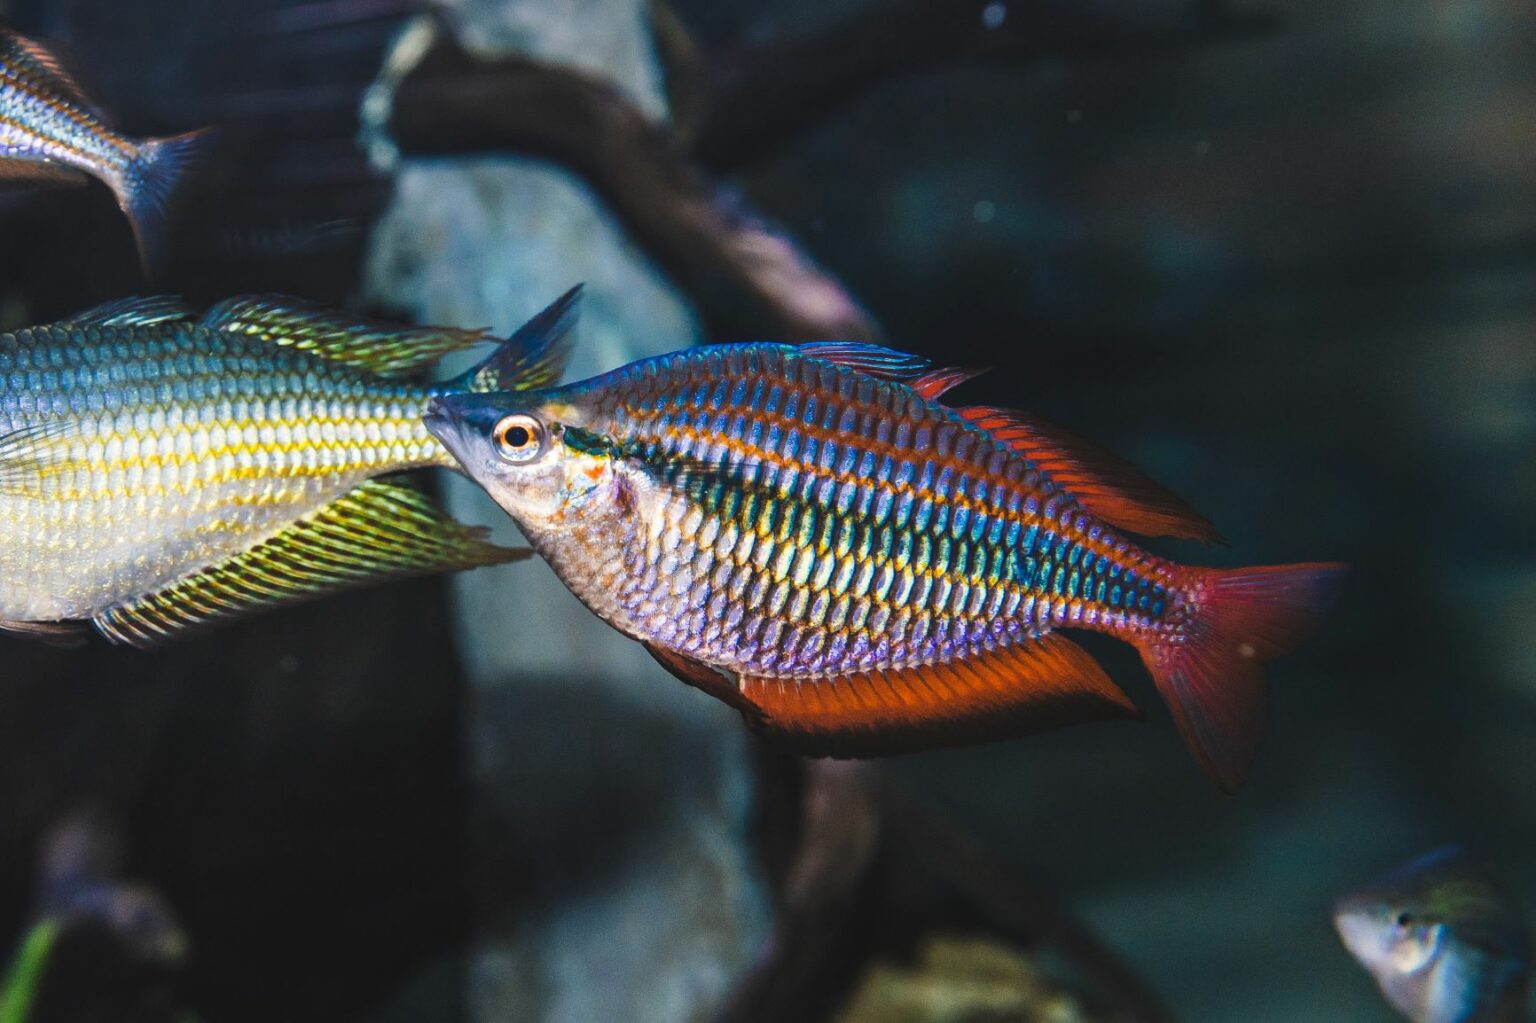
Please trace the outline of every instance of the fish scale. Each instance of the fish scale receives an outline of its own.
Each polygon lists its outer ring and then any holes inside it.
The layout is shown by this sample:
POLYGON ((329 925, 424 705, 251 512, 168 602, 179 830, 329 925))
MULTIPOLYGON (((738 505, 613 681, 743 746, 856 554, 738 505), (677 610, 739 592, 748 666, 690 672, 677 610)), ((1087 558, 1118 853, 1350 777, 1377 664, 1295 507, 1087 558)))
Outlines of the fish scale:
MULTIPOLYGON (((724 478, 666 505, 663 529, 654 541, 625 549, 631 581, 624 598, 660 612, 683 611, 668 636, 683 652, 743 671, 788 678, 824 671, 827 649, 843 650, 863 636, 851 663, 862 668, 908 667, 1033 635, 1070 620, 1114 620, 1119 626, 1151 628, 1163 623, 1168 607, 1152 605, 1160 568, 1107 530, 1090 542, 1066 544, 1055 558, 1041 504, 1024 499, 1020 487, 1033 469, 1019 462, 1004 471, 1005 457, 981 432, 928 415, 890 439, 889 422, 924 411, 908 389, 805 361, 783 365, 776 345, 757 352, 737 352, 706 377, 684 363, 670 381, 664 372, 635 372, 610 384, 609 423, 588 425, 627 439, 649 455, 681 460, 699 454, 727 464, 755 463, 765 490, 739 492, 724 478), (1136 609, 1084 590, 1075 564, 1091 544, 1097 574, 1114 569, 1133 578, 1136 609), (678 608, 707 606, 715 596, 708 584, 720 564, 733 566, 726 615, 741 611, 732 630, 703 628, 699 614, 678 608), (1044 551, 1004 543, 1022 529, 1040 537, 1044 551), (981 612, 993 607, 1035 609, 1024 622, 981 612), (790 569, 802 558, 806 572, 819 563, 824 576, 797 583, 790 569), (877 644, 866 636, 875 613, 888 635, 877 644), (772 622, 775 636, 791 635, 768 645, 760 641, 772 622), (894 469, 899 464, 916 483, 902 486, 894 469), (719 539, 724 522, 737 527, 719 539)), ((1081 514, 1065 501, 1058 520, 1070 527, 1081 514)))
POLYGON ((1133 714, 1134 706, 1061 628, 1101 631, 1138 647, 1195 755, 1224 788, 1236 788, 1251 760, 1262 710, 1262 663, 1287 649, 1312 621, 1342 569, 1328 563, 1221 570, 1179 565, 1132 543, 1128 533, 1218 539, 1212 525, 1143 476, 1043 423, 998 408, 944 406, 938 396, 974 374, 877 346, 828 342, 796 346, 764 343, 710 346, 645 360, 582 383, 542 391, 447 395, 436 398, 426 420, 468 473, 496 499, 576 596, 616 628, 638 640, 672 673, 739 708, 755 727, 807 754, 870 755, 1016 735, 1074 721, 1133 714))
POLYGON ((0 575, 10 581, 0 598, 0 617, 21 620, 89 618, 126 593, 152 591, 187 570, 235 551, 381 471, 444 463, 445 453, 420 424, 419 413, 431 392, 424 386, 364 378, 358 370, 188 324, 99 330, 36 328, 0 336, 0 431, 10 433, 36 424, 40 415, 74 416, 71 432, 47 443, 46 462, 23 483, 10 483, 0 495, 0 515, 10 539, 0 550, 0 575))
POLYGON ((200 317, 173 299, 123 299, 50 325, 0 334, 0 594, 0 630, 58 639, 88 622, 114 641, 153 646, 190 626, 385 579, 516 561, 528 552, 501 548, 442 514, 422 492, 385 474, 456 463, 420 420, 432 395, 475 386, 514 386, 557 373, 577 294, 574 290, 505 341, 469 372, 437 385, 419 382, 420 372, 446 353, 491 340, 481 331, 387 325, 276 296, 244 296, 218 304, 200 317))

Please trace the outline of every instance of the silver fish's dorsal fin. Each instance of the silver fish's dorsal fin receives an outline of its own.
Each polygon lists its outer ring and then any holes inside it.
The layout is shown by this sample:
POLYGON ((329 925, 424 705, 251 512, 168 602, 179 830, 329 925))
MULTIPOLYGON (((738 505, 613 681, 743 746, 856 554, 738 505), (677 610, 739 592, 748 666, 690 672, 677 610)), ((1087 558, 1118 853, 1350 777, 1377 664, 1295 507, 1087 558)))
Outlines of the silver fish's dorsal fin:
POLYGON ((413 327, 375 321, 347 312, 280 295, 254 295, 231 298, 211 308, 200 322, 208 328, 310 352, 330 360, 364 369, 385 377, 403 377, 421 372, 445 355, 478 344, 499 340, 485 331, 440 327, 413 327))
POLYGON ((73 315, 57 322, 54 326, 66 328, 147 326, 175 322, 189 322, 195 320, 197 313, 185 305, 180 298, 167 296, 135 297, 114 300, 73 315))
POLYGON ((584 286, 577 284, 517 330, 485 360, 448 384, 451 389, 480 392, 504 390, 534 390, 558 385, 569 360, 584 286))
POLYGON ((1130 464, 1057 427, 1010 410, 984 406, 955 409, 960 416, 1033 463, 1055 483, 1073 496, 1087 511, 1113 527, 1144 536, 1163 536, 1197 540, 1210 545, 1226 543, 1214 525, 1180 498, 1130 464))
POLYGON ((0 61, 28 74, 55 93, 57 97, 68 101, 97 116, 102 115, 94 101, 88 96, 63 58, 50 47, 17 33, 8 25, 0 23, 0 61))
POLYGON ((19 429, 0 437, 0 493, 16 496, 34 495, 38 493, 45 470, 56 461, 63 452, 62 440, 76 429, 73 424, 65 420, 52 420, 19 429))
POLYGON ((445 515, 428 496, 408 485, 389 479, 369 480, 254 547, 173 582, 163 589, 116 605, 92 619, 97 629, 111 641, 143 648, 157 647, 187 630, 270 607, 307 600, 381 581, 499 564, 525 559, 531 551, 506 548, 488 542, 485 529, 463 525, 445 515))

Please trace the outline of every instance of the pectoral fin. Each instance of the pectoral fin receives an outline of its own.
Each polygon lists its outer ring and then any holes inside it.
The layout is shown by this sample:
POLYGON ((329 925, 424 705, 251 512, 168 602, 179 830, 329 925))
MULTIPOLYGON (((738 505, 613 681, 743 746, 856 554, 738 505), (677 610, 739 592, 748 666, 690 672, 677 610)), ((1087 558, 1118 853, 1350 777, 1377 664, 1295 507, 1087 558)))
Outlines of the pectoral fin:
POLYGON ((0 437, 0 493, 16 496, 26 496, 38 493, 44 473, 58 458, 62 449, 61 441, 74 429, 73 424, 63 420, 50 420, 22 428, 0 437))
POLYGON ((247 551, 177 580, 163 589, 117 605, 92 619, 97 629, 111 641, 146 648, 160 645, 187 629, 277 605, 307 600, 381 581, 499 564, 528 558, 531 551, 499 547, 486 541, 484 529, 467 527, 446 516, 427 496, 410 486, 387 479, 370 480, 247 551))
POLYGON ((811 756, 867 757, 1019 736, 1089 720, 1140 717, 1139 711, 1084 650, 1060 634, 1050 634, 959 661, 907 669, 879 670, 803 680, 742 677, 739 696, 749 705, 748 719, 758 730, 811 756))

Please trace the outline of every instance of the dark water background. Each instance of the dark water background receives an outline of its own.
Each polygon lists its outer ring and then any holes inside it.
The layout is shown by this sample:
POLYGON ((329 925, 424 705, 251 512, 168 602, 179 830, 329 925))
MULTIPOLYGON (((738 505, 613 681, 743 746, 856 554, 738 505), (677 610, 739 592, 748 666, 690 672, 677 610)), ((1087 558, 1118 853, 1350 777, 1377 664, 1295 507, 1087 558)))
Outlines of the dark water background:
MULTIPOLYGON (((902 348, 996 368, 959 398, 1029 408, 1132 458, 1216 521, 1233 545, 1213 552, 1163 544, 1167 553, 1224 564, 1340 559, 1357 566, 1339 607, 1315 641, 1274 667, 1269 737, 1247 790, 1223 798, 1199 776, 1130 652, 1105 646, 1104 659, 1149 713, 1149 724, 1092 726, 1013 743, 904 758, 889 771, 1034 878, 1060 890, 1186 1019, 1229 1023, 1390 1019, 1328 927, 1330 900, 1386 865, 1448 840, 1489 852, 1536 909, 1536 531, 1536 8, 1520 0, 1271 0, 1272 33, 1150 52, 1135 47, 1020 61, 972 61, 891 77, 731 179, 850 287, 902 348)), ((357 1019, 388 1005, 403 979, 448 953, 464 922, 462 697, 440 584, 422 582, 250 621, 156 658, 99 648, 67 653, 0 639, 0 934, 17 934, 29 909, 37 835, 79 804, 105 805, 123 820, 131 871, 161 887, 199 942, 191 970, 194 1000, 209 1019, 357 1019)), ((197 122, 202 101, 171 67, 259 86, 321 90, 364 78, 387 34, 372 23, 320 69, 254 41, 244 62, 201 41, 220 4, 34 0, 10 5, 24 27, 78 35, 102 90, 145 129, 197 122)), ((138 289, 109 198, 9 202, 0 291, 36 319, 138 289)), ((388 186, 288 182, 241 207, 249 222, 351 202, 364 230, 320 255, 183 268, 179 288, 198 298, 273 288, 341 300, 353 292, 369 206, 388 186)), ((800 30, 865 5, 688 0, 677 9, 712 46, 800 30)), ((313 169, 351 144, 341 133, 269 158, 313 169)), ((1177 16, 1186 5, 1096 3, 1107 19, 1177 16)))

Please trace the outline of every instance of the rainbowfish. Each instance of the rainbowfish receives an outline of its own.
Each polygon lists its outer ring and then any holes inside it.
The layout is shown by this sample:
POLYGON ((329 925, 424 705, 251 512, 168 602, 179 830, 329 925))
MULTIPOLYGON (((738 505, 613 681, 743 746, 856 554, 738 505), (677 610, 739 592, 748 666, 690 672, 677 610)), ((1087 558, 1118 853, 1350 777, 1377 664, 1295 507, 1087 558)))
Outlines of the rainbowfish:
POLYGON ((1488 874, 1485 867, 1459 848, 1450 847, 1417 858, 1337 903, 1333 920, 1346 947, 1373 976, 1386 999, 1412 1023, 1510 1023, 1525 1019, 1531 964, 1530 932, 1505 891, 1488 874))
POLYGON ((133 228, 142 264, 149 270, 160 262, 167 211, 173 192, 212 137, 206 129, 168 138, 134 140, 108 129, 101 113, 53 52, 0 23, 0 179, 25 182, 82 183, 91 175, 110 187, 133 228))
POLYGON ((1263 712, 1264 662, 1288 649, 1317 616, 1343 567, 1326 563, 1226 570, 1181 566, 1139 549, 1122 532, 1216 540, 1212 525, 1137 472, 1028 417, 993 407, 948 408, 937 399, 974 372, 936 367, 925 359, 869 344, 824 342, 796 346, 762 343, 701 347, 639 362, 585 382, 543 391, 441 395, 433 401, 426 422, 476 481, 515 519, 534 547, 589 609, 647 648, 672 673, 739 708, 755 727, 810 755, 867 756, 1022 734, 1070 722, 1137 715, 1135 706, 1062 628, 1105 632, 1137 647, 1197 759, 1225 790, 1240 786, 1252 758, 1263 712))
POLYGON ((188 626, 384 579, 516 561, 528 552, 498 547, 441 513, 425 495, 389 474, 416 467, 456 465, 420 422, 430 396, 462 388, 534 386, 557 378, 577 292, 571 292, 503 342, 481 364, 448 383, 429 385, 410 378, 443 355, 490 339, 482 331, 384 326, 289 299, 259 296, 230 299, 199 316, 170 299, 135 299, 113 303, 57 323, 0 335, 0 630, 67 639, 88 622, 112 641, 153 646, 188 626))

